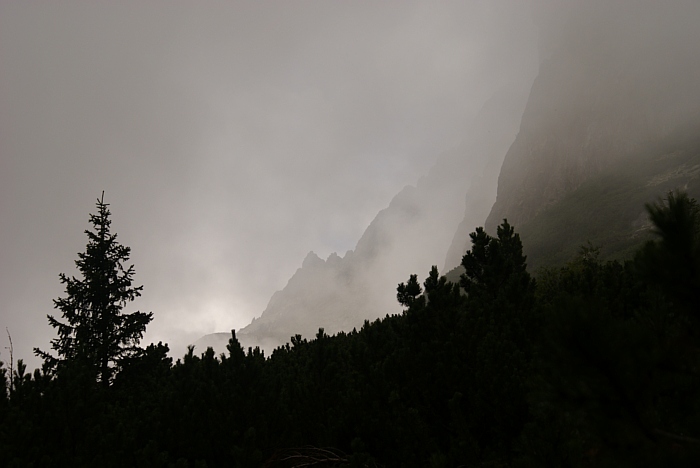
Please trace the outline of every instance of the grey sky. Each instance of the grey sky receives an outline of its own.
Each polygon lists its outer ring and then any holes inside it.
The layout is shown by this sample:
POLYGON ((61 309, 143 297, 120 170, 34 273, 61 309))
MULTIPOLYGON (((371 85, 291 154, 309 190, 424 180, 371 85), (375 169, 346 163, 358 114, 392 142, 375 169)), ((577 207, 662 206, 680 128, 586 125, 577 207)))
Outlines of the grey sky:
POLYGON ((16 357, 35 363, 31 347, 46 347, 56 332, 47 325, 46 313, 54 313, 51 300, 63 294, 57 273, 74 274, 73 263, 86 244, 87 218, 102 190, 113 211, 113 226, 121 242, 131 247, 137 283, 145 285, 143 296, 129 309, 155 312, 145 341, 165 341, 177 346, 207 333, 241 327, 261 313, 273 292, 282 288, 311 249, 322 257, 352 249, 369 222, 405 184, 414 184, 440 153, 458 143, 468 123, 494 90, 536 67, 535 33, 526 2, 306 2, 4 1, 0 3, 0 320, 3 349, 7 344, 4 327, 12 332, 16 357))

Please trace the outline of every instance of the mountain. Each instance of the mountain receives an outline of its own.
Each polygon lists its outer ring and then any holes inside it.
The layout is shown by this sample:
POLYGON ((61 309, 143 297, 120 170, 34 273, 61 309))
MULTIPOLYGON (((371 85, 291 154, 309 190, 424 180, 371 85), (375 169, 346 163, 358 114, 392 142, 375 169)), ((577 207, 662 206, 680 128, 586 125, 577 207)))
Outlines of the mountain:
MULTIPOLYGON (((663 3, 641 0, 632 8, 621 2, 565 2, 569 19, 550 21, 548 8, 539 8, 541 68, 531 87, 502 90, 485 105, 461 145, 441 156, 429 173, 414 186, 404 188, 369 226, 355 248, 341 257, 335 254, 324 260, 310 253, 284 289, 274 294, 262 315, 237 333, 244 346, 260 345, 268 351, 298 333, 311 338, 322 326, 328 334, 360 326, 363 321, 399 311, 395 298, 395 286, 413 273, 426 274, 430 266, 443 258, 447 269, 458 265, 469 244, 469 233, 480 224, 492 233, 504 217, 520 232, 530 268, 565 263, 588 241, 601 248, 602 259, 625 257, 650 235, 644 205, 676 188, 686 189, 690 195, 700 199, 700 63, 698 59, 695 18, 700 17, 700 2, 690 1, 663 3)), ((459 278, 459 268, 448 274, 450 280, 459 278)), ((212 343, 212 335, 200 343, 212 343)))
MULTIPOLYGON (((440 156, 427 175, 420 179, 416 185, 403 188, 369 225, 354 249, 341 256, 334 253, 325 260, 310 252, 284 289, 274 294, 261 316, 236 333, 243 347, 259 346, 268 352, 285 343, 296 333, 310 339, 322 327, 328 333, 359 328, 365 321, 400 312, 396 297, 396 286, 412 273, 427 274, 431 266, 446 258, 448 248, 452 244, 459 220, 463 218, 461 229, 483 223, 496 196, 496 181, 501 162, 517 131, 530 83, 504 87, 484 104, 461 144, 440 156)), ((210 346, 222 353, 231 333, 219 333, 206 336, 194 344, 199 350, 210 346)))
MULTIPOLYGON (((588 241, 601 248, 602 259, 627 257, 650 234, 644 205, 679 187, 698 199, 700 192, 700 63, 697 53, 696 25, 692 19, 700 17, 700 2, 675 2, 665 4, 643 1, 633 10, 619 2, 572 2, 569 20, 548 26, 544 20, 540 49, 543 58, 524 111, 519 131, 504 160, 498 180, 497 199, 485 223, 486 230, 495 235, 496 226, 506 219, 520 232, 530 268, 565 263, 588 241)), ((467 228, 456 233, 448 264, 459 264, 459 253, 470 247, 469 234, 476 224, 462 223, 467 228)), ((447 276, 453 281, 458 279, 460 271, 456 269, 447 276)))
MULTIPOLYGON (((464 212, 453 236, 445 257, 443 270, 448 270, 460 264, 462 258, 468 247, 467 241, 469 233, 473 231, 475 227, 483 224, 497 197, 497 181, 504 158, 518 132, 524 105, 521 100, 512 99, 513 104, 510 108, 502 102, 513 90, 504 89, 485 105, 480 114, 480 118, 475 121, 471 130, 479 138, 473 138, 470 143, 470 152, 488 157, 481 174, 472 178, 467 190, 463 198, 464 212)), ((519 99, 525 99, 526 93, 518 92, 519 99)))

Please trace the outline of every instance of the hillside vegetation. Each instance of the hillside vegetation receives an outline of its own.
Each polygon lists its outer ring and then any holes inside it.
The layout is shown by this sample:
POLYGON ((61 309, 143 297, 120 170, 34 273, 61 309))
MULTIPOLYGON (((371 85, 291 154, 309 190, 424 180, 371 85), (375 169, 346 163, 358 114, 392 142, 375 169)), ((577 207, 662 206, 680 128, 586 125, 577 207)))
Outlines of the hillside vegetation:
POLYGON ((680 186, 691 196, 700 198, 700 140, 696 138, 661 147, 647 148, 645 152, 620 160, 609 166, 598 175, 589 179, 557 203, 541 212, 531 220, 522 224, 520 230, 531 269, 536 270, 539 266, 561 265, 576 254, 578 247, 590 243, 599 247, 601 259, 632 259, 637 248, 652 236, 650 225, 644 204, 657 199, 660 193, 666 193, 680 186))
MULTIPOLYGON (((54 356, 47 354, 44 367, 29 374, 22 362, 0 368, 0 458, 6 466, 127 466, 226 467, 379 466, 696 466, 700 460, 700 409, 697 398, 700 387, 700 338, 698 331, 700 292, 700 208, 683 193, 671 193, 664 202, 647 207, 656 235, 629 262, 600 262, 596 248, 584 247, 564 266, 542 270, 536 282, 528 272, 520 236, 504 221, 493 238, 480 228, 471 234, 471 246, 461 262, 465 272, 458 285, 445 280, 434 266, 421 286, 415 274, 396 288, 404 312, 365 324, 361 329, 329 336, 321 329, 311 341, 298 335, 267 358, 257 349, 242 350, 234 332, 226 354, 189 352, 175 363, 167 355, 167 345, 134 346, 138 334, 130 333, 124 348, 104 348, 104 323, 110 322, 125 337, 118 307, 135 298, 113 297, 109 285, 91 274, 106 264, 94 247, 110 237, 91 237, 85 271, 85 289, 67 288, 65 298, 56 302, 71 327, 60 329, 54 356), (105 372, 105 358, 114 363, 105 372), (80 303, 78 310, 63 306, 80 303)), ((129 289, 133 272, 130 268, 122 284, 129 289)))

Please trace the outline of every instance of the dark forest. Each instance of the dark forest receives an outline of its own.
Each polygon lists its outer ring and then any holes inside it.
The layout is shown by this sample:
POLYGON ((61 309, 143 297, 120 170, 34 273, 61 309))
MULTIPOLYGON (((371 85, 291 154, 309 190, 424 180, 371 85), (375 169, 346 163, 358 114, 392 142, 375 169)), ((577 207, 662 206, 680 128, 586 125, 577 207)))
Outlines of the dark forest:
POLYGON ((675 192, 647 208, 656 238, 640 246, 630 260, 600 262, 597 245, 587 244, 565 266, 541 268, 531 275, 517 229, 504 220, 493 237, 479 227, 471 235, 471 247, 461 260, 465 271, 459 284, 451 283, 433 267, 422 284, 415 273, 397 287, 397 299, 404 307, 403 313, 368 322, 360 329, 329 336, 321 328, 312 340, 297 335, 267 357, 258 349, 242 349, 233 331, 227 353, 217 356, 211 348, 199 354, 192 346, 187 354, 173 363, 166 344, 138 345, 153 314, 124 311, 142 292, 133 284, 135 269, 127 265, 130 249, 119 244, 111 229, 109 206, 99 198, 85 249, 76 262, 81 278, 60 275, 66 295, 55 300, 56 314, 48 317, 57 334, 50 351, 36 350, 45 364, 30 373, 20 358, 4 363, 0 369, 0 462, 3 466, 271 467, 642 466, 697 466, 700 461, 700 315, 700 207, 684 193, 675 192))

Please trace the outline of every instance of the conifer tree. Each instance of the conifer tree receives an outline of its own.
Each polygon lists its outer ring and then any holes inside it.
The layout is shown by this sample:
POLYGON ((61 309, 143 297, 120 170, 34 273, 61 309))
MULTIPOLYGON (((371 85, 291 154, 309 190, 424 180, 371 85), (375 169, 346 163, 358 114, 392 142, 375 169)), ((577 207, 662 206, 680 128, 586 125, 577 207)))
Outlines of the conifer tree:
POLYGON ((123 265, 130 257, 130 248, 117 243, 117 235, 110 232, 110 212, 104 198, 104 192, 96 204, 98 213, 89 215, 93 230, 85 230, 89 240, 85 252, 79 254, 75 264, 83 278, 70 277, 63 273, 59 275, 61 283, 65 284, 66 297, 54 300, 54 308, 61 310, 64 322, 48 314, 49 324, 58 330, 58 338, 51 341, 53 350, 59 353, 57 357, 35 348, 35 353, 60 372, 61 368, 68 364, 77 365, 91 373, 94 378, 105 386, 109 385, 116 371, 129 359, 139 356, 143 351, 138 345, 153 314, 140 312, 124 313, 123 310, 127 303, 140 296, 143 286, 132 286, 134 271, 133 264, 127 268, 123 265))
POLYGON ((469 369, 473 380, 465 388, 466 400, 471 402, 470 418, 474 423, 476 440, 482 446, 496 446, 506 444, 497 450, 507 453, 512 449, 507 447, 522 430, 528 419, 528 405, 526 399, 526 384, 531 374, 531 362, 535 324, 533 315, 535 283, 527 271, 526 258, 519 235, 505 219, 497 229, 497 237, 491 237, 480 227, 470 234, 473 248, 464 255, 462 262, 465 272, 461 277, 460 285, 467 293, 464 328, 468 336, 464 344, 470 364, 469 369))
POLYGON ((400 283, 397 288, 397 299, 400 304, 408 308, 412 306, 418 299, 418 298, 422 293, 421 287, 417 279, 417 275, 413 274, 407 283, 400 283))
POLYGON ((462 265, 465 269, 465 273, 461 277, 460 284, 468 294, 473 296, 478 295, 492 300, 500 296, 510 296, 514 298, 530 296, 534 289, 534 284, 527 270, 526 257, 523 253, 520 237, 509 223, 504 219, 503 223, 497 227, 497 238, 490 237, 481 226, 471 233, 472 249, 465 254, 462 260, 462 265))
POLYGON ((695 199, 691 198, 684 192, 669 192, 666 200, 646 205, 657 239, 646 244, 637 257, 637 264, 643 276, 650 281, 659 285, 677 305, 682 307, 696 317, 700 300, 700 207, 695 199))

